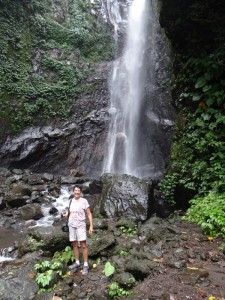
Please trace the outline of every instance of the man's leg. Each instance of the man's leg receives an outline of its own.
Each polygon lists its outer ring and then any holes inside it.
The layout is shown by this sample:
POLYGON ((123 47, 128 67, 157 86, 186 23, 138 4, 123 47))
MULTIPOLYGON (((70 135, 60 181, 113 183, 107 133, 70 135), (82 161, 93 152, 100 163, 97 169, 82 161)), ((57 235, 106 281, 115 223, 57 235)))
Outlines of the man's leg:
POLYGON ((80 243, 82 251, 84 263, 83 272, 82 270, 82 275, 87 275, 88 273, 88 268, 89 270, 88 263, 88 250, 86 241, 81 241, 80 243))
POLYGON ((70 270, 74 272, 76 272, 80 267, 79 256, 79 252, 78 243, 77 241, 73 241, 72 244, 74 254, 75 262, 76 263, 74 263, 70 266, 69 267, 70 270))
POLYGON ((81 248, 84 262, 84 264, 86 263, 87 265, 88 261, 88 250, 86 241, 80 241, 81 248))
POLYGON ((79 261, 79 253, 78 242, 77 241, 73 241, 72 244, 74 254, 75 260, 75 262, 79 261))

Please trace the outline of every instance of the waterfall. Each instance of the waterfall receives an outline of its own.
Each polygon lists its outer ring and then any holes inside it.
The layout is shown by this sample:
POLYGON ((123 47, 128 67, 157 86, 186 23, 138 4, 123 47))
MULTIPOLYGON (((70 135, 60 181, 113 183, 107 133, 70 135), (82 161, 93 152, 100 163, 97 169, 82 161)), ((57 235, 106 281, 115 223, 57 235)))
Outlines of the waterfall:
POLYGON ((110 120, 107 149, 104 165, 103 172, 108 173, 130 174, 139 177, 153 176, 157 173, 160 177, 164 170, 165 166, 165 155, 162 148, 168 144, 168 138, 165 134, 165 145, 163 145, 163 138, 158 136, 162 135, 162 127, 166 125, 172 126, 171 119, 168 112, 170 97, 168 90, 163 83, 160 84, 159 77, 167 76, 166 72, 161 71, 159 64, 166 60, 168 65, 168 56, 164 56, 165 46, 161 44, 162 35, 158 20, 157 9, 150 0, 116 1, 107 0, 107 4, 109 20, 114 26, 114 33, 117 50, 116 55, 120 54, 114 61, 112 73, 110 81, 110 106, 109 110, 110 120), (119 32, 125 39, 125 43, 120 50, 120 45, 118 36, 119 32), (161 58, 160 50, 163 54, 165 59, 161 58), (164 108, 167 101, 167 109, 164 108))

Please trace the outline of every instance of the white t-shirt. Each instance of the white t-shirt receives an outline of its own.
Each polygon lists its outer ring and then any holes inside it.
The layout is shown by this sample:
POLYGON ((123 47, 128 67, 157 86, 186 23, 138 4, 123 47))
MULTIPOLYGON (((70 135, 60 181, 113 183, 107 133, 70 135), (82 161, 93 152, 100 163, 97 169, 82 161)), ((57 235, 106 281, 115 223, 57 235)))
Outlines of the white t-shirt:
POLYGON ((85 210, 89 207, 89 205, 88 201, 84 198, 81 198, 81 196, 78 200, 74 198, 73 198, 71 202, 70 209, 69 221, 68 223, 70 226, 78 228, 79 227, 84 227, 86 226, 85 222, 86 216, 85 210))

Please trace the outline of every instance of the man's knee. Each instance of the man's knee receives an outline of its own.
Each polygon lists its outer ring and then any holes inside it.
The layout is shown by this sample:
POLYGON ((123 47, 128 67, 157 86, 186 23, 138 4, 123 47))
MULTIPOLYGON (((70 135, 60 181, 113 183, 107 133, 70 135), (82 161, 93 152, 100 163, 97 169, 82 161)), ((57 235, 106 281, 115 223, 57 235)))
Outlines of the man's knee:
POLYGON ((72 245, 73 249, 76 248, 78 248, 78 243, 79 242, 76 241, 72 242, 72 245))
POLYGON ((82 241, 81 240, 80 245, 82 249, 86 249, 87 248, 87 244, 86 241, 82 241))

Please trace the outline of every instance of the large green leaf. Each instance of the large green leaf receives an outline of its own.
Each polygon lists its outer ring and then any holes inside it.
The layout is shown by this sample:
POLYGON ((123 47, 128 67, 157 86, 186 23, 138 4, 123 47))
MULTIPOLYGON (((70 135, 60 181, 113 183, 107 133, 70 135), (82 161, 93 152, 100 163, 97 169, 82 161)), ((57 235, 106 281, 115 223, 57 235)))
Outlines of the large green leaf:
POLYGON ((200 88, 206 85, 206 79, 203 77, 199 77, 196 82, 195 86, 196 90, 198 88, 200 88))
POLYGON ((105 269, 104 270, 106 278, 107 277, 111 276, 115 271, 115 267, 113 265, 112 266, 110 262, 107 262, 105 265, 105 269))

